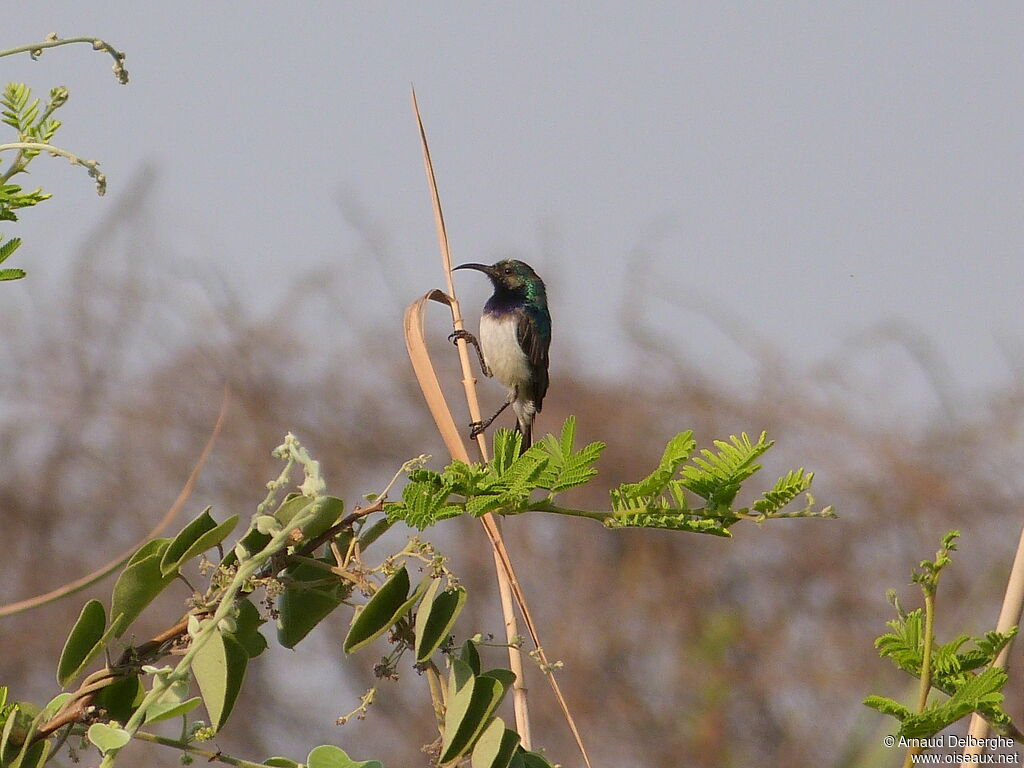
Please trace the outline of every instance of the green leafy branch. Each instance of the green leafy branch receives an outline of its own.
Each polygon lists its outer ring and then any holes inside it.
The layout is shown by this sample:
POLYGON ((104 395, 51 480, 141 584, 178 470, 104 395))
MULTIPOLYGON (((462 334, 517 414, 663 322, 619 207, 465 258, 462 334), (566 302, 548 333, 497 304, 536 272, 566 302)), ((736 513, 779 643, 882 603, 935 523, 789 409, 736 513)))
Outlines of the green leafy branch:
MULTIPOLYGON (((527 751, 494 712, 516 678, 508 669, 480 670, 475 641, 467 641, 456 664, 452 631, 468 595, 434 547, 416 538, 372 567, 361 556, 392 524, 382 515, 374 522, 370 516, 383 511, 388 493, 403 472, 422 466, 426 456, 409 461, 368 506, 345 513, 344 502, 329 495, 318 464, 290 434, 275 452, 285 464, 237 542, 225 552, 223 543, 239 523, 236 515, 218 523, 207 508, 173 537, 149 540, 127 561, 114 586, 109 613, 98 599, 87 602, 70 632, 58 664, 57 679, 66 688, 127 633, 154 599, 179 578, 186 563, 204 559, 211 586, 203 594, 190 585, 189 612, 179 622, 145 643, 126 648, 117 661, 85 676, 77 690, 62 693, 41 709, 25 701, 6 705, 6 690, 0 689, 0 765, 4 768, 41 768, 70 736, 83 737, 103 754, 102 767, 109 768, 133 738, 245 768, 259 764, 202 747, 226 725, 242 686, 249 661, 263 653, 268 644, 259 627, 270 617, 276 618, 278 643, 292 649, 340 605, 355 609, 342 650, 354 654, 385 635, 393 650, 374 667, 378 678, 398 678, 398 663, 406 653, 414 655, 414 667, 427 677, 440 736, 429 748, 444 767, 469 759, 486 768, 551 768, 542 754, 527 751), (174 740, 144 729, 169 719, 182 719, 182 736, 174 740), (205 705, 209 723, 188 720, 191 711, 205 705), (303 481, 289 493, 291 472, 301 465, 303 481), (213 547, 223 553, 216 567, 204 557, 213 547), (179 658, 173 666, 160 664, 173 651, 179 658), (424 575, 414 584, 412 572, 417 565, 424 575), (265 596, 259 609, 254 599, 259 589, 265 596), (446 659, 448 684, 439 657, 446 659)), ((263 765, 321 768, 382 768, 378 761, 356 762, 334 745, 312 749, 304 765, 283 757, 269 758, 263 765)), ((372 687, 352 713, 338 720, 364 717, 377 692, 372 687)))
MULTIPOLYGON (((54 113, 67 102, 70 93, 66 87, 60 86, 51 89, 47 102, 42 105, 39 98, 32 98, 31 88, 21 83, 7 83, 0 101, 0 120, 17 131, 17 141, 0 144, 0 152, 15 152, 14 156, 0 172, 0 221, 17 221, 17 210, 34 206, 52 196, 39 188, 27 192, 18 184, 10 183, 13 177, 26 172, 33 159, 44 152, 54 157, 63 157, 72 164, 83 167, 94 181, 99 195, 104 195, 106 188, 106 179, 96 160, 89 160, 51 143, 62 122, 54 118, 54 113)), ((124 54, 102 40, 90 37, 81 37, 62 39, 51 33, 44 41, 0 51, 0 57, 26 53, 37 59, 45 49, 79 43, 90 43, 94 49, 108 53, 114 60, 113 70, 118 81, 124 84, 128 83, 128 74, 124 66, 124 54)), ((0 263, 20 245, 20 239, 13 238, 4 242, 0 236, 0 263)), ((25 276, 24 269, 0 269, 0 280, 15 280, 25 276)))
POLYGON ((401 501, 385 507, 390 520, 401 520, 420 530, 465 512, 478 517, 486 513, 510 515, 528 512, 545 512, 595 519, 610 528, 640 527, 682 530, 730 537, 729 528, 741 519, 760 520, 789 517, 835 517, 831 507, 818 509, 809 492, 814 474, 798 469, 786 473, 749 506, 737 506, 736 500, 743 483, 762 467, 755 461, 773 445, 763 433, 755 443, 745 434, 715 443, 715 450, 705 449, 692 456, 696 443, 691 432, 684 432, 670 440, 655 471, 636 483, 624 484, 610 491, 610 511, 581 510, 556 503, 559 493, 587 484, 597 474, 596 463, 606 445, 597 441, 575 449, 575 417, 567 418, 558 437, 548 434, 520 455, 521 437, 515 431, 499 430, 494 435, 493 459, 485 464, 467 464, 456 460, 440 472, 420 468, 411 473, 401 501), (807 503, 798 510, 783 509, 804 493, 807 503), (692 504, 689 496, 704 502, 692 504))
MULTIPOLYGON (((1001 691, 1007 680, 1006 671, 994 666, 995 659, 1017 633, 1016 627, 1005 633, 989 632, 978 638, 963 633, 946 643, 936 645, 934 636, 935 598, 941 573, 950 563, 959 533, 951 530, 944 538, 934 560, 923 560, 913 574, 912 581, 921 587, 925 608, 904 612, 893 592, 888 595, 897 612, 897 618, 887 623, 891 631, 880 636, 874 643, 881 657, 890 659, 897 667, 920 681, 917 705, 914 710, 890 698, 876 695, 868 696, 863 704, 898 719, 900 725, 898 735, 910 739, 927 739, 971 713, 977 712, 1003 735, 1024 743, 1024 737, 1002 707, 1004 697, 1001 691), (944 695, 944 700, 928 703, 929 695, 933 689, 944 695)), ((914 746, 908 753, 907 760, 922 750, 914 746)))

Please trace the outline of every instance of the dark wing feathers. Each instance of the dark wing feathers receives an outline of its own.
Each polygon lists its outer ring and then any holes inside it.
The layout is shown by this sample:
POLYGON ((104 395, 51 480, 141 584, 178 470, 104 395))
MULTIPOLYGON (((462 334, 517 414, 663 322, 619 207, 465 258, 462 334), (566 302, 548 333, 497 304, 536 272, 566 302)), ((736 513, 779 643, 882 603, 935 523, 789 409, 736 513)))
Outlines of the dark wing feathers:
POLYGON ((529 362, 532 370, 533 398, 537 411, 541 410, 542 402, 548 388, 549 349, 551 338, 549 317, 532 317, 528 308, 517 312, 516 322, 517 339, 529 362))

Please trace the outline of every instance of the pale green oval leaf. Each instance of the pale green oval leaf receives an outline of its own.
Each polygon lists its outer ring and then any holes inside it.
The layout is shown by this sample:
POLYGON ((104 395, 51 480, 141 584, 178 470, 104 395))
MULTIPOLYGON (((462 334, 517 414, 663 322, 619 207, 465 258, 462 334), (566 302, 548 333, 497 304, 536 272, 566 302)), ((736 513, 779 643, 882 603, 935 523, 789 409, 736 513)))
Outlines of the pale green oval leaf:
POLYGON ((102 603, 97 600, 90 600, 84 606, 66 641, 58 664, 57 679, 61 687, 65 686, 103 649, 99 643, 103 636, 106 626, 106 614, 102 603))
POLYGON ((176 718, 188 713, 197 707, 203 701, 198 696, 178 703, 171 701, 159 701, 150 706, 146 711, 145 722, 150 723, 176 718))
POLYGON ((422 605, 417 613, 415 631, 415 650, 417 662, 425 662, 447 638, 466 601, 467 595, 466 590, 461 587, 436 594, 440 583, 440 579, 435 579, 424 596, 422 605))
POLYGON ((131 735, 124 729, 104 723, 94 723, 87 731, 88 740, 104 754, 124 747, 131 739, 131 735))
MULTIPOLYGON (((445 735, 442 741, 441 764, 452 764, 472 748, 504 696, 506 688, 501 681, 487 674, 475 677, 469 702, 461 702, 455 718, 450 721, 446 713, 445 724, 445 735)), ((449 713, 453 710, 450 703, 449 713)))
POLYGON ((230 636, 215 632, 211 638, 200 648, 193 659, 192 670, 199 687, 202 698, 210 718, 210 724, 217 732, 221 729, 230 714, 242 684, 249 656, 243 647, 230 636))
POLYGON ((185 527, 174 539, 164 552, 161 562, 161 571, 163 575, 176 573, 183 564, 220 543, 228 536, 238 523, 239 515, 233 515, 218 525, 209 514, 211 508, 207 507, 199 516, 185 527))
MULTIPOLYGON (((365 646, 392 626, 410 606, 407 604, 410 580, 407 568, 403 565, 396 573, 392 575, 370 599, 359 613, 354 618, 344 642, 345 653, 351 653, 365 646)), ((423 582, 424 591, 427 585, 423 582)))
MULTIPOLYGON (((138 559, 134 558, 120 575, 114 587, 110 615, 117 617, 111 624, 115 637, 120 637, 124 632, 145 608, 175 577, 173 573, 164 575, 161 570, 162 546, 151 553, 138 559)), ((163 539, 164 547, 168 540, 163 539)))
POLYGON ((471 768, 508 768, 520 740, 519 734, 506 728, 503 720, 499 717, 495 717, 484 730, 477 741, 471 756, 471 768))
POLYGON ((383 768, 382 763, 376 760, 362 761, 356 761, 352 759, 341 749, 332 745, 322 745, 315 748, 309 753, 306 763, 308 768, 383 768))
POLYGON ((301 768, 301 764, 288 758, 276 756, 267 759, 261 764, 265 766, 271 766, 275 768, 301 768))
POLYGON ((332 576, 329 572, 305 563, 297 563, 287 568, 285 575, 294 583, 288 586, 278 599, 278 639, 281 645, 287 648, 292 648, 305 637, 314 627, 337 607, 348 593, 340 580, 313 586, 306 586, 302 582, 320 582, 332 576))
POLYGON ((300 494, 286 500, 275 513, 275 517, 286 527, 296 515, 305 510, 311 505, 316 505, 315 511, 307 522, 302 525, 301 530, 305 538, 314 538, 325 531, 340 519, 344 511, 344 502, 339 498, 327 496, 312 498, 300 494))

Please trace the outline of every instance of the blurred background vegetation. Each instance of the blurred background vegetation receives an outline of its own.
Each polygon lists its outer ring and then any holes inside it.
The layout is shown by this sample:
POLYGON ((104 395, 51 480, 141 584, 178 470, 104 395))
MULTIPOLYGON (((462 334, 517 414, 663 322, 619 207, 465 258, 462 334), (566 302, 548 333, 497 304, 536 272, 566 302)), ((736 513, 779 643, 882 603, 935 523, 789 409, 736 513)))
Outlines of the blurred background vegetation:
MULTIPOLYGON (((658 295, 641 258, 621 295, 602 298, 630 332, 631 360, 625 373, 598 378, 576 372, 568 319, 557 312, 560 287, 573 278, 567 253, 514 254, 532 263, 547 281, 557 323, 551 389, 538 428, 552 431, 571 413, 578 417, 580 441, 608 441, 598 480, 575 496, 580 505, 604 506, 606 489, 649 472, 669 436, 692 427, 701 446, 732 433, 767 430, 776 443, 765 472, 803 465, 816 472, 815 495, 840 513, 839 521, 803 520, 737 527, 735 540, 653 531, 607 531, 591 521, 538 516, 507 520, 503 529, 551 659, 563 660, 562 684, 596 764, 604 766, 881 766, 903 758, 880 744, 890 724, 860 704, 866 694, 911 692, 914 684, 878 658, 872 644, 891 614, 884 590, 895 585, 909 607, 916 604, 908 573, 950 527, 963 530, 960 550, 939 594, 937 637, 993 628, 1020 526, 1021 475, 1016 466, 1024 414, 1024 378, 963 404, 945 394, 944 357, 909 328, 881 324, 813 369, 801 368, 722 310, 697 307, 751 363, 749 377, 728 379, 703 365, 700 340, 670 341, 662 329, 681 326, 695 304, 658 295), (912 377, 930 383, 925 405, 909 413, 888 396, 912 377)), ((400 259, 353 205, 339 212, 358 238, 340 248, 336 270, 282 271, 266 278, 291 285, 283 302, 252 312, 213 266, 215 251, 182 253, 159 237, 152 171, 138 175, 77 253, 57 301, 46 300, 32 277, 4 290, 4 339, 0 369, 0 507, 3 523, 0 593, 6 603, 52 589, 108 560, 150 529, 176 497, 214 423, 224 381, 232 390, 228 422, 180 521, 212 503, 216 517, 253 511, 277 468, 269 453, 291 429, 323 464, 332 491, 352 505, 384 484, 404 460, 427 451, 441 467, 446 459, 408 365, 400 330, 403 305, 433 286, 403 281, 400 259)), ((406 668, 409 685, 384 683, 366 721, 333 725, 373 682, 373 653, 343 656, 344 615, 326 621, 293 653, 275 647, 251 669, 236 716, 217 745, 255 760, 274 753, 298 757, 325 740, 392 766, 426 765, 419 746, 433 738, 427 684, 406 668)), ((87 597, 109 600, 112 579, 72 598, 0 621, 0 680, 19 698, 46 700, 56 692, 55 664, 70 624, 87 597)), ((475 521, 455 520, 428 532, 469 588, 470 599, 456 629, 460 635, 502 631, 489 546, 475 521)), ((566 766, 576 759, 569 733, 537 669, 529 680, 535 739, 566 766)), ((185 585, 164 595, 149 619, 155 632, 179 618, 185 585)), ((1007 710, 1019 718, 1022 705, 1019 644, 1011 652, 1007 710)), ((176 765, 177 756, 164 748, 144 758, 147 765, 176 765)), ((434 319, 439 353, 448 330, 440 312, 434 319)), ((485 402, 499 403, 499 388, 483 384, 485 402)), ((458 381, 453 354, 448 382, 458 381)), ((431 242, 420 258, 435 259, 431 242)))

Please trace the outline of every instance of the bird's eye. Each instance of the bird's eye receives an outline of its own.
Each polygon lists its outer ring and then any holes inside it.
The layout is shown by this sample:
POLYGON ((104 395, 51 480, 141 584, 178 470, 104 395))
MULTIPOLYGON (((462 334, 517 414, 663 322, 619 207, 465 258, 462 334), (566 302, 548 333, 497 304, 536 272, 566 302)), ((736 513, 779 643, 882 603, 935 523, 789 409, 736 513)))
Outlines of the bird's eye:
POLYGON ((512 275, 514 271, 512 267, 506 267, 503 272, 507 275, 512 275))

